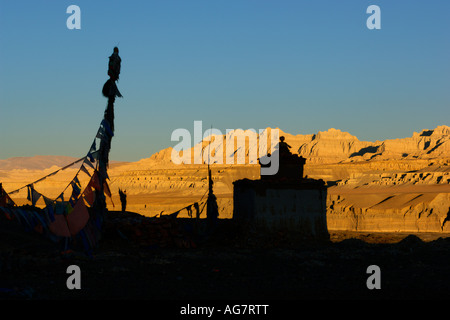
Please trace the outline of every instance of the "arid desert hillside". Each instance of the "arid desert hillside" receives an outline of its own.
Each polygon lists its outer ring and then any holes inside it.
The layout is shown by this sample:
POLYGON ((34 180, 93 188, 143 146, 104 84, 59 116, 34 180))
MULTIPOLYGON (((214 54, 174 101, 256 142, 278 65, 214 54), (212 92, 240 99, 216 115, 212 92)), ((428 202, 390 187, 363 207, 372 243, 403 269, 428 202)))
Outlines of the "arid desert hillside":
MULTIPOLYGON (((411 137, 372 142, 362 141, 349 133, 334 129, 307 135, 293 135, 279 130, 279 136, 284 136, 292 152, 306 157, 305 174, 308 178, 322 179, 328 184, 327 213, 328 230, 374 231, 387 232, 450 232, 450 226, 450 179, 450 126, 439 126, 434 129, 428 129, 412 133, 411 137)), ((204 203, 208 185, 207 166, 204 162, 195 160, 196 151, 201 150, 216 162, 211 165, 215 193, 218 198, 220 218, 233 218, 233 181, 244 178, 260 179, 260 169, 255 155, 262 144, 270 145, 270 140, 262 140, 256 131, 233 132, 237 136, 246 134, 245 144, 230 146, 235 136, 216 136, 212 139, 205 139, 197 150, 194 145, 190 151, 191 164, 177 164, 173 162, 175 152, 172 146, 162 150, 145 159, 130 163, 113 163, 109 170, 109 183, 113 196, 107 202, 111 209, 120 209, 119 188, 127 191, 127 209, 149 216, 172 213, 181 210, 178 216, 188 216, 190 205, 197 203, 202 207, 204 203), (244 156, 244 163, 237 164, 239 155, 244 156)), ((32 168, 16 168, 0 167, 0 178, 6 191, 14 190, 47 174, 59 166, 54 166, 43 170, 32 168)), ((79 169, 75 166, 35 185, 36 190, 50 196, 59 194, 79 169)), ((24 203, 27 195, 22 192, 14 196, 24 203)), ((270 137, 273 129, 267 128, 266 135, 270 137)))

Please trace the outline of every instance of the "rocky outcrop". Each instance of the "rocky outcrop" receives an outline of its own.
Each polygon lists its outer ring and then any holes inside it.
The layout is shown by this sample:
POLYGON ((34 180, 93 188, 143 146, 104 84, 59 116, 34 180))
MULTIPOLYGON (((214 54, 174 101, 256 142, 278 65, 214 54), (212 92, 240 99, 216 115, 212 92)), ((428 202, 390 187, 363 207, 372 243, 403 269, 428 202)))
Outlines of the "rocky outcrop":
MULTIPOLYGON (((450 127, 446 126, 439 126, 433 130, 422 130, 420 133, 414 132, 412 137, 399 139, 390 139, 383 141, 370 142, 360 141, 354 136, 348 133, 333 129, 313 135, 309 141, 301 145, 298 149, 298 154, 306 158, 310 163, 338 163, 343 161, 350 162, 373 160, 384 160, 388 159, 392 160, 405 159, 433 159, 446 158, 450 157, 450 127)), ((289 136, 286 139, 289 144, 289 136)))
POLYGON ((373 143, 372 146, 365 150, 361 150, 357 153, 351 155, 352 160, 363 160, 372 159, 376 160, 387 159, 432 159, 446 157, 450 157, 450 127, 446 126, 439 126, 433 130, 422 130, 420 133, 414 132, 412 137, 400 139, 392 139, 383 141, 379 143, 373 143))
POLYGON ((348 178, 341 181, 329 189, 327 218, 329 229, 377 232, 450 232, 450 180, 450 166, 446 163, 438 165, 432 164, 419 170, 405 171, 394 170, 388 171, 374 171, 354 173, 348 178))
MULTIPOLYGON (((347 132, 332 128, 326 131, 321 131, 316 134, 294 135, 284 132, 278 128, 280 136, 285 136, 286 141, 291 147, 291 152, 306 158, 308 164, 321 164, 378 160, 438 159, 443 158, 450 158, 450 126, 437 126, 434 130, 423 130, 419 133, 414 132, 412 137, 371 142, 361 140, 347 132)), ((223 153, 222 164, 227 163, 227 159, 234 159, 237 153, 244 152, 246 158, 245 163, 257 163, 252 155, 256 154, 260 143, 260 136, 257 132, 250 130, 237 130, 227 135, 217 136, 213 139, 212 155, 223 153), (239 145, 236 137, 245 137, 245 145, 239 145), (229 147, 230 141, 235 141, 234 145, 229 147)), ((145 160, 146 163, 171 163, 172 147, 156 153, 150 158, 145 160)), ((195 146, 186 151, 193 156, 190 163, 194 163, 195 146)), ((209 142, 205 140, 197 150, 205 150, 209 142)), ((273 129, 267 127, 266 132, 270 135, 273 129)))
POLYGON ((347 159, 352 155, 357 153, 365 149, 372 147, 373 143, 360 141, 354 136, 346 132, 335 129, 329 129, 328 131, 320 132, 316 135, 313 135, 311 141, 305 143, 298 148, 298 154, 306 158, 310 163, 331 163, 340 162, 347 159))
POLYGON ((378 197, 371 195, 359 195, 359 197, 370 197, 373 203, 362 205, 358 205, 357 196, 347 197, 340 195, 330 195, 328 199, 327 224, 329 230, 339 230, 371 232, 450 232, 450 193, 422 194, 413 194, 389 195, 385 195, 378 197))

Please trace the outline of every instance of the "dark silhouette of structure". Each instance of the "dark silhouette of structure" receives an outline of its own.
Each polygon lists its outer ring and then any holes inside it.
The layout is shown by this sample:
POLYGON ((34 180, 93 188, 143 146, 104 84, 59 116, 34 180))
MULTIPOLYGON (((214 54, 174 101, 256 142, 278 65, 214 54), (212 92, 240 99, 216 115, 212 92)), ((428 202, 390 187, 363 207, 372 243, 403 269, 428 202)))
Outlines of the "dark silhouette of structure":
POLYGON ((120 72, 120 60, 117 49, 110 59, 109 79, 103 88, 103 94, 108 100, 104 115, 94 141, 86 156, 30 184, 9 193, 13 194, 27 187, 28 191, 27 199, 31 201, 32 205, 20 206, 15 205, 0 184, 0 207, 5 208, 9 206, 14 206, 14 208, 7 208, 7 220, 14 219, 25 227, 27 231, 33 230, 46 236, 53 241, 61 243, 64 252, 73 247, 83 247, 89 256, 101 237, 103 222, 108 212, 105 195, 111 196, 107 181, 109 179, 107 171, 109 164, 109 154, 111 147, 111 142, 114 135, 114 104, 118 91, 115 83, 120 72), (81 161, 83 162, 76 176, 55 200, 46 197, 34 189, 33 184, 55 174, 60 170, 64 170, 81 161), (83 193, 77 175, 83 171, 92 178, 83 193), (64 201, 64 192, 72 185, 72 193, 68 200, 64 201), (42 197, 45 203, 45 208, 36 208, 36 203, 42 197), (86 164, 93 168, 95 172, 91 175, 83 166, 86 164), (96 139, 100 140, 99 146, 96 139))
POLYGON ((279 148, 280 154, 281 156, 286 155, 292 155, 291 151, 290 150, 291 146, 285 142, 284 143, 285 137, 281 135, 279 144, 278 150, 279 148))
MULTIPOLYGON (((264 233, 267 229, 277 232, 291 232, 302 239, 329 240, 326 217, 326 201, 327 189, 323 180, 307 179, 303 177, 304 167, 306 159, 296 154, 292 154, 290 150, 291 146, 285 142, 285 137, 281 136, 280 140, 273 153, 268 155, 273 162, 278 156, 278 171, 272 175, 261 175, 261 179, 257 180, 242 179, 233 182, 234 187, 233 198, 234 205, 233 210, 233 219, 243 226, 259 229, 264 233)), ((264 165, 260 162, 261 168, 270 166, 272 164, 264 165)))
MULTIPOLYGON (((263 180, 269 180, 271 181, 283 179, 284 180, 299 180, 303 179, 304 165, 306 162, 305 158, 296 154, 292 154, 290 150, 291 146, 284 141, 285 137, 281 135, 280 140, 275 149, 272 155, 268 154, 273 160, 273 157, 278 157, 279 161, 279 165, 278 172, 273 175, 262 175, 261 178, 263 180)), ((260 162, 261 167, 269 167, 271 163, 264 165, 260 162)))
POLYGON ((194 207, 196 211, 196 218, 197 220, 200 219, 200 210, 198 202, 195 202, 194 205, 194 207))
POLYGON ((118 55, 118 48, 114 47, 114 53, 109 57, 108 72, 109 78, 103 87, 102 92, 103 94, 108 100, 107 106, 104 113, 104 118, 102 125, 108 134, 100 141, 100 145, 96 170, 99 172, 99 178, 100 192, 96 192, 95 200, 93 206, 95 214, 103 218, 107 212, 107 208, 105 194, 105 183, 108 178, 107 169, 109 165, 109 154, 111 147, 111 142, 114 135, 114 105, 116 96, 122 97, 117 88, 115 82, 118 78, 120 73, 120 67, 121 59, 118 55))
POLYGON ((211 170, 208 164, 208 187, 207 208, 207 219, 210 223, 210 224, 214 225, 217 220, 219 215, 218 208, 217 199, 213 192, 213 182, 211 174, 211 170))
POLYGON ((122 191, 119 187, 119 195, 122 207, 122 212, 125 212, 126 211, 127 199, 126 190, 122 191))
POLYGON ((113 53, 109 58, 108 71, 108 75, 112 81, 117 81, 119 78, 121 66, 121 59, 119 55, 119 51, 118 47, 114 47, 113 52, 113 53))
POLYGON ((119 49, 114 46, 113 53, 109 58, 108 69, 107 73, 110 78, 106 81, 103 87, 102 92, 104 96, 108 98, 112 96, 116 97, 122 97, 122 96, 117 87, 116 83, 119 79, 121 67, 121 59, 119 55, 119 49))

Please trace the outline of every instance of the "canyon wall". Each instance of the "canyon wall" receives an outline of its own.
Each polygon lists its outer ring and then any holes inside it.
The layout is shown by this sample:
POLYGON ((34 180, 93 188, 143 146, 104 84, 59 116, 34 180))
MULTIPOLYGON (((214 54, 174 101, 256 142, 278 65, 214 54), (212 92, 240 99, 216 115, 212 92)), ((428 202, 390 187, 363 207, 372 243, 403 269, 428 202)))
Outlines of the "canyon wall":
MULTIPOLYGON (((432 130, 428 129, 413 133, 411 137, 372 142, 361 141, 349 133, 334 129, 315 134, 293 135, 280 130, 279 135, 284 136, 292 151, 306 158, 305 175, 310 178, 324 180, 328 186, 327 209, 327 223, 329 230, 405 232, 449 232, 450 198, 450 126, 439 126, 432 130)), ((172 146, 138 162, 111 165, 109 182, 113 197, 107 201, 110 210, 120 210, 118 188, 128 190, 128 210, 151 216, 171 213, 197 202, 204 202, 208 184, 206 164, 174 164, 172 146)), ((231 218, 233 214, 233 181, 245 178, 260 179, 259 166, 253 155, 262 142, 271 143, 260 139, 258 133, 246 131, 245 143, 227 149, 225 136, 218 136, 212 139, 211 150, 207 150, 208 138, 200 144, 200 150, 218 160, 219 155, 223 160, 211 165, 215 193, 218 199, 220 218, 231 218), (238 152, 243 152, 246 164, 226 164, 227 159, 236 160, 238 152)), ((25 185, 58 167, 48 168, 44 170, 3 167, 0 161, 0 178, 7 192, 25 185)), ((73 177, 76 167, 34 186, 39 192, 57 195, 73 177)), ((189 216, 188 210, 181 210, 179 216, 189 216)), ((228 138, 233 141, 240 131, 236 131, 228 138)), ((194 146, 188 152, 194 162, 194 146)), ((14 195, 25 202, 26 194, 14 195)), ((12 161, 3 161, 4 166, 11 166, 12 161)), ((268 128, 269 137, 272 129, 268 128)))

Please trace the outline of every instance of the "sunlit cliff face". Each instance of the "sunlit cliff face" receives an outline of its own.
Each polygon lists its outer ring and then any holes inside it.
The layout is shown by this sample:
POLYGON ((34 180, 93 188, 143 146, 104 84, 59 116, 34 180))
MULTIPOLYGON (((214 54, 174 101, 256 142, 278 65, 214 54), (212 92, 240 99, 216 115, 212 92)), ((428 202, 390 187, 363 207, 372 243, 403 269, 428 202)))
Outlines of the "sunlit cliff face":
MULTIPOLYGON (((372 142, 360 141, 349 133, 334 129, 309 135, 292 135, 279 130, 294 153, 300 154, 307 159, 304 172, 307 177, 326 181, 328 185, 327 216, 329 228, 356 230, 423 230, 440 232, 447 230, 449 224, 445 220, 449 210, 447 195, 450 191, 450 127, 440 126, 433 130, 424 130, 407 138, 372 142)), ((109 210, 120 210, 118 188, 127 190, 127 209, 146 215, 153 216, 161 212, 170 213, 196 202, 204 201, 208 185, 207 166, 203 164, 174 164, 171 160, 172 148, 168 147, 148 158, 137 162, 112 164, 108 171, 110 178, 109 182, 113 197, 107 200, 109 210)), ((231 218, 233 213, 233 181, 245 178, 260 179, 260 168, 258 164, 211 164, 212 176, 221 218, 231 218)), ((0 177, 7 192, 40 178, 54 169, 28 170, 20 169, 0 170, 0 177)), ((73 177, 77 168, 73 168, 35 185, 36 189, 44 194, 57 195, 73 177)), ((26 192, 12 196, 20 204, 26 203, 26 192)), ((188 211, 182 210, 179 216, 188 216, 188 211)), ((253 147, 246 142, 245 153, 253 147)))

